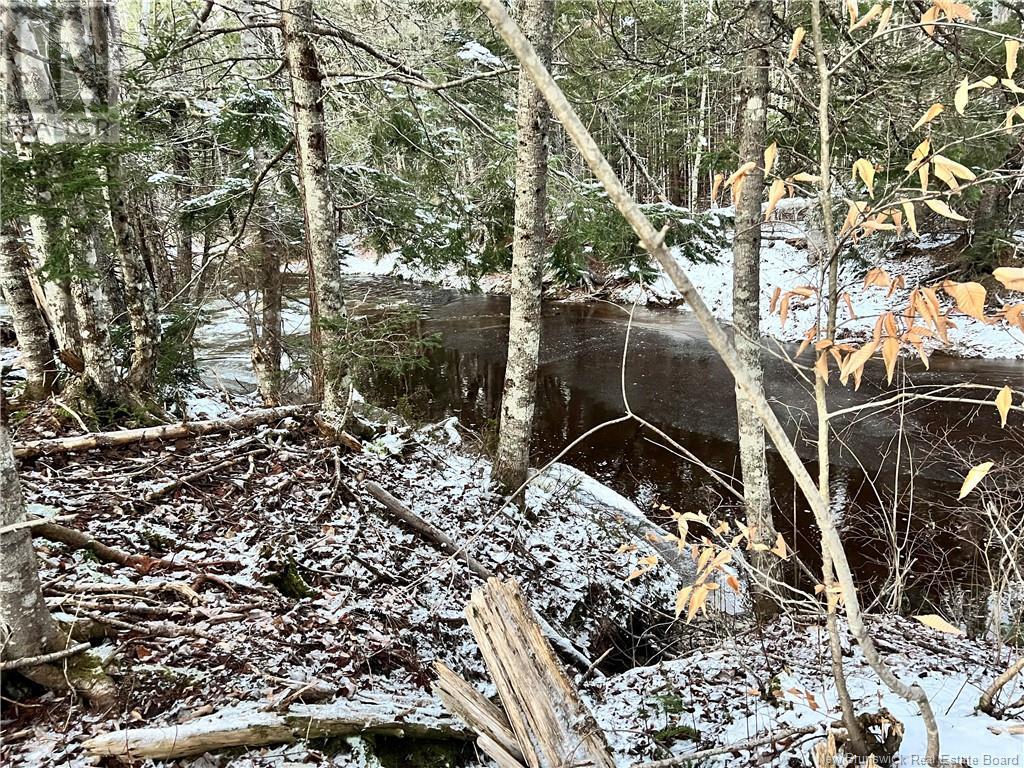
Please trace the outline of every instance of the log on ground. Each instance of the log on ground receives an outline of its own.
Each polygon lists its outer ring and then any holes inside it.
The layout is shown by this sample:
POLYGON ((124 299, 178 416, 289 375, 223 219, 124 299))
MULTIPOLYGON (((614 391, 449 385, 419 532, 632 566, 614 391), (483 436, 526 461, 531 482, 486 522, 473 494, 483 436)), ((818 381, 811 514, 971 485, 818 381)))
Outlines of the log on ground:
POLYGON ((85 742, 84 748, 95 756, 113 756, 137 759, 171 759, 231 748, 295 742, 304 739, 357 735, 367 733, 418 738, 469 740, 473 735, 457 719, 447 714, 436 700, 431 698, 400 698, 374 694, 363 694, 353 699, 315 705, 295 704, 282 713, 261 711, 256 704, 241 705, 179 725, 121 730, 99 735, 85 742))

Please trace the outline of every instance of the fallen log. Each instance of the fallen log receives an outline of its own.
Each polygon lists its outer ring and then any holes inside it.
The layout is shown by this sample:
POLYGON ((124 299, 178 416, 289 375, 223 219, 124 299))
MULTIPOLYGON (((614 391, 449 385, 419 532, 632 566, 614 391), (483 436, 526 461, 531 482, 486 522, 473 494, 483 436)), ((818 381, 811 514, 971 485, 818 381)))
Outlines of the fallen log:
POLYGON ((446 713, 436 700, 428 698, 397 698, 371 694, 364 694, 353 699, 315 705, 295 704, 282 713, 260 711, 257 703, 242 705, 182 724, 160 727, 134 728, 102 734, 86 741, 83 746, 91 755, 123 757, 137 759, 173 759, 223 749, 295 742, 300 740, 371 733, 420 738, 470 740, 473 736, 459 721, 446 713))
POLYGON ((86 549, 92 552, 99 560, 133 568, 141 574, 147 574, 157 567, 182 567, 174 563, 149 556, 127 553, 102 543, 91 536, 75 529, 46 521, 41 521, 32 531, 33 536, 55 541, 77 549, 86 549))
MULTIPOLYGON (((587 765, 593 768, 613 768, 614 763, 603 734, 577 693, 542 632, 536 616, 528 607, 516 582, 490 579, 484 587, 474 590, 466 612, 468 621, 499 694, 506 715, 523 757, 522 765, 532 768, 555 766, 587 765)), ((464 693, 468 683, 452 686, 449 681, 445 684, 446 696, 460 699, 455 708, 482 737, 481 748, 489 749, 497 742, 506 754, 494 758, 503 766, 515 766, 514 756, 494 738, 502 732, 495 728, 493 713, 481 704, 480 697, 464 693)))
POLYGON ((33 440, 15 443, 14 457, 24 459, 101 448, 187 437, 192 437, 221 432, 246 429, 288 418, 304 418, 316 411, 317 406, 306 404, 263 409, 229 418, 185 422, 135 429, 106 432, 97 432, 62 438, 33 440))
MULTIPOLYGON (((467 550, 446 534, 416 514, 376 483, 369 481, 365 485, 368 492, 385 506, 388 511, 402 523, 420 535, 443 553, 464 561, 469 569, 484 581, 495 578, 495 574, 489 569, 470 555, 467 550)), ((538 616, 538 621, 546 637, 577 667, 583 672, 602 676, 591 660, 566 638, 555 630, 547 620, 538 616)))

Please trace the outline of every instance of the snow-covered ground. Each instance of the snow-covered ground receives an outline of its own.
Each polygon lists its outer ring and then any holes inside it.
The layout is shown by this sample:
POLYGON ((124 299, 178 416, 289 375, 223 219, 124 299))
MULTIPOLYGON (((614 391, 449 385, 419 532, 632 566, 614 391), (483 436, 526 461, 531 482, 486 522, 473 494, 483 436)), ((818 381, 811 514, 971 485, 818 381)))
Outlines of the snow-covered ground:
MULTIPOLYGON (((476 578, 461 560, 444 555, 392 521, 366 492, 362 480, 375 480, 422 517, 461 542, 479 561, 502 577, 519 579, 531 605, 587 655, 611 654, 581 689, 622 766, 721 745, 795 726, 820 725, 823 729, 775 752, 768 748, 712 759, 706 765, 810 764, 806 755, 838 712, 823 628, 815 617, 754 627, 748 617, 734 613, 742 601, 722 585, 708 615, 688 624, 674 617, 674 595, 695 573, 688 549, 670 563, 676 544, 657 540, 641 509, 585 474, 565 465, 552 465, 529 489, 525 511, 503 506, 489 484, 490 465, 455 419, 415 430, 369 408, 364 419, 379 429, 360 454, 343 453, 292 423, 263 427, 252 434, 201 438, 190 442, 109 451, 27 466, 22 471, 28 500, 75 515, 73 525, 120 549, 171 559, 181 567, 143 575, 52 544, 41 548, 41 568, 52 606, 67 615, 82 614, 82 584, 151 585, 143 603, 90 591, 88 601, 111 601, 103 616, 144 624, 146 605, 200 633, 193 637, 115 629, 103 652, 120 649, 111 668, 127 698, 114 714, 83 712, 78 704, 48 693, 40 703, 56 714, 49 720, 35 720, 4 750, 8 764, 20 766, 86 766, 81 741, 112 728, 169 724, 248 702, 271 706, 296 686, 310 685, 346 698, 363 691, 428 694, 434 661, 442 660, 489 695, 495 694, 462 613, 476 578), (270 453, 189 484, 151 504, 129 501, 170 478, 258 448, 270 453), (268 585, 268 573, 292 560, 312 593, 288 597, 268 585), (159 591, 157 583, 193 584, 196 590, 159 591)), ((1006 732, 1012 723, 973 713, 980 689, 1018 652, 1011 647, 942 634, 909 620, 880 615, 871 621, 880 649, 904 680, 918 680, 934 701, 946 754, 1006 766, 1024 747, 1024 737, 1006 732)), ((297 744, 161 763, 192 768, 267 766, 380 766, 357 740, 346 753, 297 744)), ((925 741, 917 712, 887 691, 852 648, 845 664, 859 712, 887 708, 907 728, 900 755, 912 766, 925 741)), ((249 408, 249 400, 196 391, 185 404, 190 416, 222 416, 249 408)), ((1005 694, 1007 701, 1020 696, 1019 683, 1005 694)))

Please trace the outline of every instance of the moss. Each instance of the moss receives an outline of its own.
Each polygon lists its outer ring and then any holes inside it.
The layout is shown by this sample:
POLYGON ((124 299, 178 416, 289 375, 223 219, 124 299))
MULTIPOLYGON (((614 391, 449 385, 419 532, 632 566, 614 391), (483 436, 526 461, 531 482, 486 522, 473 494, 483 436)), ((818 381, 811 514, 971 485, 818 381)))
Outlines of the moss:
MULTIPOLYGON (((294 558, 291 554, 287 554, 282 562, 264 578, 265 583, 275 587, 282 595, 294 599, 301 599, 315 596, 317 592, 302 578, 294 558)), ((261 553, 264 558, 272 559, 272 553, 269 547, 265 547, 261 553)))
POLYGON ((695 742, 699 742, 700 736, 699 731, 689 726, 681 724, 665 727, 653 734, 653 738, 660 743, 667 744, 681 740, 685 740, 695 742))

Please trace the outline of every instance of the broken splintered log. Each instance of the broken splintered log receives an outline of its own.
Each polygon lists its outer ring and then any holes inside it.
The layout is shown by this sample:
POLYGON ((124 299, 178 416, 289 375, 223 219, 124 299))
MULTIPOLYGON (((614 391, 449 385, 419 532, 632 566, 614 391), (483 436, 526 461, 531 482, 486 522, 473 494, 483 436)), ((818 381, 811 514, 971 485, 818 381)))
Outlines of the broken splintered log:
POLYGON ((295 742, 302 739, 357 735, 370 733, 421 738, 467 740, 473 736, 458 720, 447 714, 436 700, 428 698, 402 698, 365 694, 354 699, 319 705, 295 704, 282 713, 260 711, 255 704, 235 707, 179 725, 121 730, 100 735, 84 742, 85 749, 95 756, 113 756, 137 759, 169 759, 201 754, 222 749, 295 742))
POLYGON ((484 587, 474 590, 466 612, 468 621, 499 694, 504 711, 504 721, 500 711, 444 666, 437 666, 443 700, 479 734, 478 745, 503 768, 585 765, 595 768, 612 768, 614 763, 603 734, 577 693, 542 632, 536 616, 527 606, 517 583, 491 578, 484 587), (505 722, 509 725, 516 742, 511 745, 505 722))
POLYGON ((203 435, 245 429, 289 418, 303 419, 316 411, 317 405, 293 405, 258 410, 230 418, 185 422, 138 429, 91 433, 63 438, 33 440, 16 443, 14 447, 14 455, 21 459, 101 448, 203 435))

